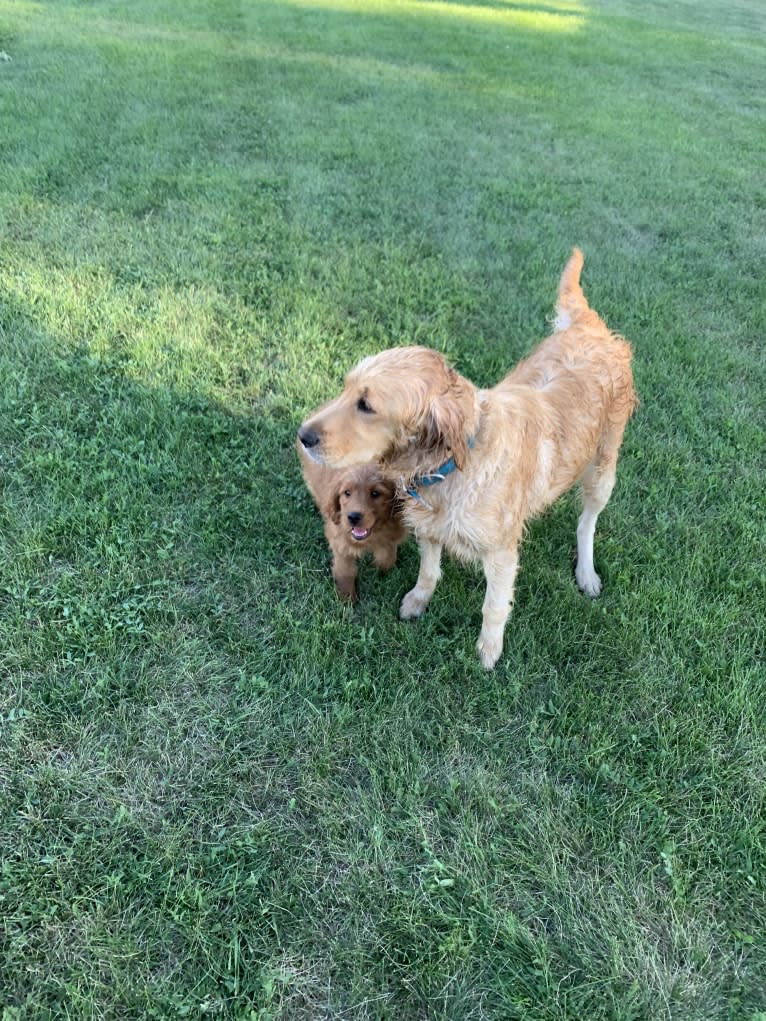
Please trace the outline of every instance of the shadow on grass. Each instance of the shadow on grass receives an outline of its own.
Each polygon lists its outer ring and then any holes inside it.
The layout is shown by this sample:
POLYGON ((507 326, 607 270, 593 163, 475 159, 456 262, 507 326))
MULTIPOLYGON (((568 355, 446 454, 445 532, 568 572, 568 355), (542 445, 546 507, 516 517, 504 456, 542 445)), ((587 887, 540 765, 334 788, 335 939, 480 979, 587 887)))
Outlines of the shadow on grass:
MULTIPOLYGON (((443 583, 425 620, 413 625, 398 623, 396 607, 417 573, 417 555, 412 541, 392 574, 382 579, 365 563, 360 580, 364 602, 354 611, 336 601, 321 522, 305 489, 293 449, 295 421, 288 412, 234 411, 213 398, 137 383, 120 354, 97 358, 86 344, 72 351, 41 331, 29 309, 5 297, 0 305, 11 343, 5 346, 6 405, 0 435, 6 450, 4 542, 7 556, 18 565, 17 576, 7 587, 6 609, 21 632, 6 661, 20 674, 37 673, 45 663, 69 673, 98 664, 100 656, 113 665, 149 648, 162 661, 170 645, 197 643, 199 655, 231 657, 230 678, 246 668, 266 678, 285 679, 308 668, 323 674, 322 699, 354 676, 381 671, 381 677, 401 677, 401 664, 385 663, 386 648, 393 642, 417 674, 461 647, 462 671, 481 676, 473 649, 480 624, 484 582, 479 572, 448 562, 443 583)), ((569 558, 574 526, 572 507, 562 505, 533 530, 545 535, 554 563, 543 567, 531 541, 518 591, 522 614, 527 588, 540 589, 535 571, 562 573, 572 587, 569 558)), ((516 639, 516 616, 511 616, 507 642, 511 660, 516 639)), ((525 624, 527 655, 532 632, 525 624)), ((538 655, 547 641, 540 632, 538 655)))

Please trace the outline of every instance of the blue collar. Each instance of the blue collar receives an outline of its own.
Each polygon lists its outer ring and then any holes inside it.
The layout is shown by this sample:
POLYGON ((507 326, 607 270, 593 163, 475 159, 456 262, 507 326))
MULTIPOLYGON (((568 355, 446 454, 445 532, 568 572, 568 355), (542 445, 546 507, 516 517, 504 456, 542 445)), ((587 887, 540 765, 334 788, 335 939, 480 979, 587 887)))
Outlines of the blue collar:
MULTIPOLYGON (((428 506, 418 492, 418 488, 426 488, 441 482, 458 468, 453 457, 448 460, 435 471, 427 475, 419 476, 415 479, 410 487, 406 487, 407 494, 426 506, 428 506)), ((468 440, 468 448, 471 449, 475 446, 475 436, 468 440)))

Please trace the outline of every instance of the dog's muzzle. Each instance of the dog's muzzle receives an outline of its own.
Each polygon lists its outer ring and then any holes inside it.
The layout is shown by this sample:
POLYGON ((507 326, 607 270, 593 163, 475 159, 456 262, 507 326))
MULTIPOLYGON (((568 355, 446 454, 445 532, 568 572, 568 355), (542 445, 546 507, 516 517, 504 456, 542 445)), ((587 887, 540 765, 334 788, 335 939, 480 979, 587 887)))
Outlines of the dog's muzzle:
POLYGON ((320 442, 320 437, 318 433, 311 429, 301 427, 298 432, 298 439, 306 450, 309 450, 317 446, 320 442))
POLYGON ((321 453, 319 434, 313 430, 301 427, 298 432, 298 439, 304 452, 308 458, 318 464, 324 464, 324 459, 321 453))

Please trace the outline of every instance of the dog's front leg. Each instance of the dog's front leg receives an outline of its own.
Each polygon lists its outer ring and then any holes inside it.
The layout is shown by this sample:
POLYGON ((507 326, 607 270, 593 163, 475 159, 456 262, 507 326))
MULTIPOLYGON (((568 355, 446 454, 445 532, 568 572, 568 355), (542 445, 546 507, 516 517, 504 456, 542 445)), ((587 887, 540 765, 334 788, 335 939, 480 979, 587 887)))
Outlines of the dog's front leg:
POLYGON ((355 585, 358 569, 358 564, 355 558, 336 551, 333 558, 332 572, 338 596, 343 600, 349 602, 356 602, 358 598, 355 585))
POLYGON ((477 646, 482 665, 487 669, 493 668, 502 653, 504 630, 513 599, 515 582, 518 566, 518 556, 517 549, 496 552, 482 561, 487 585, 483 609, 483 623, 477 646))
POLYGON ((392 569, 396 562, 397 554, 397 546, 394 542, 377 549, 374 554, 374 563, 376 568, 383 573, 386 573, 392 569))
POLYGON ((419 542, 420 555, 421 559, 419 573, 415 587, 403 597, 400 609, 400 618, 406 620, 420 617, 426 608, 429 602, 441 575, 440 563, 442 547, 439 543, 432 542, 424 539, 419 542))

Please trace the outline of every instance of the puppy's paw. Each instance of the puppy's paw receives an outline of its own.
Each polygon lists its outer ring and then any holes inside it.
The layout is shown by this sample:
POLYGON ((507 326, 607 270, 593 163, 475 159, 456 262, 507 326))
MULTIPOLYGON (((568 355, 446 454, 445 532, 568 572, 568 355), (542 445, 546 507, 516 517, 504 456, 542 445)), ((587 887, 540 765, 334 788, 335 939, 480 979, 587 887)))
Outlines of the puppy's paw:
POLYGON ((502 635, 499 637, 488 635, 482 632, 477 642, 477 648, 482 666, 488 670, 492 669, 496 664, 502 653, 503 647, 503 640, 502 635))
POLYGON ((593 568, 581 568, 578 563, 575 573, 576 580, 579 588, 582 592, 592 598, 596 598, 600 595, 602 587, 602 583, 600 578, 593 568))
POLYGON ((399 615, 402 620, 407 620, 419 618, 427 607, 429 599, 423 592, 416 587, 406 594, 403 599, 400 608, 399 615))
POLYGON ((340 600, 345 603, 351 604, 355 604, 358 600, 355 584, 355 580, 341 579, 335 579, 336 588, 336 592, 340 600))

